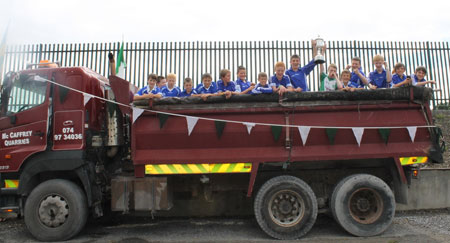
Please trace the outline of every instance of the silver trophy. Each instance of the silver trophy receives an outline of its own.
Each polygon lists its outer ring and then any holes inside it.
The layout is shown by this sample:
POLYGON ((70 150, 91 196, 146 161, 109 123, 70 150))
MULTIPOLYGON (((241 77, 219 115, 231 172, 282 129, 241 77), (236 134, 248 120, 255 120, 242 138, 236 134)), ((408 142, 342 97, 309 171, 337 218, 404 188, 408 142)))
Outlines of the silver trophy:
POLYGON ((321 64, 325 63, 324 50, 325 45, 325 41, 319 36, 315 41, 316 41, 317 54, 314 58, 314 62, 317 64, 321 64))

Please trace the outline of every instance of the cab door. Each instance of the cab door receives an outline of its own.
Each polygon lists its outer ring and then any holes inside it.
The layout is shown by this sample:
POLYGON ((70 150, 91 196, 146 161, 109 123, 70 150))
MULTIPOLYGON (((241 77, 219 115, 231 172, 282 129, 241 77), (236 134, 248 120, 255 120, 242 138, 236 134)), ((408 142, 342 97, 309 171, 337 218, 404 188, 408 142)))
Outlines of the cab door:
POLYGON ((0 132, 1 136, 0 153, 0 173, 3 172, 17 171, 20 167, 24 160, 32 154, 46 150, 47 146, 48 123, 49 111, 49 101, 50 85, 48 82, 35 80, 32 75, 21 75, 21 78, 15 78, 11 85, 6 102, 2 102, 3 110, 0 120, 0 132))

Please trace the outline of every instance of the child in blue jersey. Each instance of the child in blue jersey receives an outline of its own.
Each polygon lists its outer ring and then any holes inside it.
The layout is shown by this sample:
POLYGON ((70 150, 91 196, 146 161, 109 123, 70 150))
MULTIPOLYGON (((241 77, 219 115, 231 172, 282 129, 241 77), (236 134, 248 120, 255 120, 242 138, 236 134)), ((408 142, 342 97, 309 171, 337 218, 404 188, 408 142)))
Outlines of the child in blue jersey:
POLYGON ((273 89, 272 88, 268 83, 268 77, 266 73, 262 72, 261 71, 258 75, 258 82, 259 82, 255 87, 254 85, 254 89, 251 90, 251 94, 256 94, 269 93, 273 93, 273 89))
POLYGON ((176 85, 176 75, 172 73, 171 73, 167 75, 167 86, 163 87, 161 90, 163 97, 178 97, 181 92, 181 91, 176 85))
POLYGON ((415 73, 411 75, 411 77, 412 85, 417 86, 423 86, 429 83, 430 84, 435 84, 436 82, 432 80, 426 81, 425 78, 424 78, 427 73, 427 69, 423 66, 420 66, 416 68, 415 73))
POLYGON ((284 63, 282 62, 277 62, 275 65, 275 75, 272 76, 270 80, 270 86, 272 87, 273 91, 273 92, 277 92, 280 96, 284 94, 285 92, 289 91, 293 91, 292 84, 291 84, 289 76, 285 75, 284 75, 286 67, 284 63))
POLYGON ((411 84, 411 77, 408 76, 404 74, 405 72, 405 65, 401 63, 397 63, 394 67, 394 74, 392 75, 392 79, 391 86, 394 87, 398 87, 405 86, 411 84))
POLYGON ((370 73, 369 76, 369 86, 371 89, 384 88, 390 88, 391 84, 392 76, 391 78, 391 73, 385 61, 383 56, 379 55, 375 55, 373 58, 373 62, 376 68, 376 70, 370 73), (385 69, 383 69, 383 64, 385 67, 385 69))
MULTIPOLYGON (((316 64, 313 59, 305 66, 300 68, 300 59, 299 55, 295 54, 291 56, 290 60, 291 68, 284 73, 289 76, 294 91, 298 92, 305 91, 309 91, 307 83, 307 77, 314 68, 315 68, 316 64)), ((313 57, 317 56, 317 51, 316 42, 315 40, 312 40, 313 53, 313 57)), ((325 50, 327 48, 324 48, 324 52, 325 50)))
POLYGON ((225 95, 226 99, 229 99, 233 94, 237 94, 240 92, 236 92, 236 84, 232 81, 231 80, 231 72, 227 69, 222 69, 219 74, 220 78, 221 79, 217 81, 217 90, 220 95, 225 95))
POLYGON ((365 88, 359 88, 354 85, 350 80, 351 78, 351 73, 349 70, 345 69, 341 72, 340 78, 341 76, 341 80, 340 81, 342 85, 342 89, 341 87, 340 90, 354 92, 352 91, 363 89, 365 88))
POLYGON ((157 82, 156 85, 161 89, 167 85, 167 82, 166 77, 162 76, 158 76, 157 78, 157 82))
POLYGON ((184 81, 184 89, 179 95, 179 97, 188 97, 194 95, 198 94, 197 93, 195 89, 193 89, 193 83, 191 78, 187 77, 184 81))
POLYGON ((252 90, 255 86, 255 84, 251 82, 246 79, 246 68, 242 66, 238 66, 237 74, 238 78, 235 82, 236 84, 236 92, 240 92, 240 94, 244 94, 251 93, 252 90))
POLYGON ((133 100, 147 99, 152 98, 161 98, 162 96, 161 90, 157 86, 156 84, 157 80, 157 76, 154 74, 150 74, 148 77, 148 85, 142 88, 134 95, 133 100))
POLYGON ((204 100, 211 96, 217 96, 217 87, 213 84, 212 80, 212 76, 208 73, 206 73, 202 75, 202 84, 201 84, 197 87, 197 91, 198 95, 195 96, 199 96, 204 100))
POLYGON ((353 57, 352 59, 352 63, 351 65, 347 65, 346 69, 350 70, 351 67, 351 75, 350 82, 352 82, 353 86, 357 88, 364 88, 365 85, 369 85, 369 83, 364 73, 361 68, 361 59, 358 57, 353 57))

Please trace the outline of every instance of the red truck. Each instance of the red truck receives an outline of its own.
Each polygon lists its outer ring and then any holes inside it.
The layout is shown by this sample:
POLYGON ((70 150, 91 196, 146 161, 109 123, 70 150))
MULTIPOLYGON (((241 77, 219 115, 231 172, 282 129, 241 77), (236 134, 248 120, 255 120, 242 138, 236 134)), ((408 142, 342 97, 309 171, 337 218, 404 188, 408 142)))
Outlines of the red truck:
POLYGON ((7 74, 2 84, 0 128, 2 138, 0 150, 0 207, 3 212, 14 212, 22 216, 28 229, 36 239, 44 241, 68 240, 78 234, 84 226, 89 216, 100 217, 109 210, 135 214, 170 215, 185 215, 196 212, 200 215, 231 215, 241 213, 254 214, 261 229, 275 239, 295 239, 303 236, 313 227, 318 213, 330 211, 337 222, 349 233, 358 236, 370 236, 382 233, 392 223, 396 203, 407 203, 408 184, 418 171, 418 165, 427 162, 442 162, 442 147, 439 129, 434 126, 429 104, 432 94, 431 89, 415 87, 379 90, 363 90, 355 92, 314 92, 288 93, 280 99, 277 94, 233 96, 230 100, 217 96, 204 101, 197 97, 182 99, 141 100, 130 103, 130 83, 115 76, 106 78, 86 68, 78 67, 50 67, 24 70, 7 74))

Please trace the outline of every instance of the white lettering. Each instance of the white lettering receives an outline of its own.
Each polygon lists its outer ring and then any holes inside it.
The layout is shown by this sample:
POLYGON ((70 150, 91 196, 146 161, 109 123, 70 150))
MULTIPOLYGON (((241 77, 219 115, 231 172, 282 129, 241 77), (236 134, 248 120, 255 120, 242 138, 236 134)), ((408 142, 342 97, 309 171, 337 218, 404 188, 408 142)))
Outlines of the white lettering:
POLYGON ((32 135, 32 131, 21 131, 17 132, 11 132, 9 135, 9 136, 12 140, 12 138, 17 138, 30 137, 32 135))
POLYGON ((29 138, 25 138, 25 139, 7 140, 4 141, 4 145, 7 147, 10 146, 21 145, 30 144, 30 142, 29 138))

